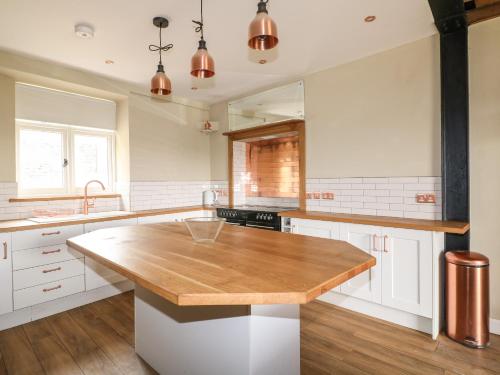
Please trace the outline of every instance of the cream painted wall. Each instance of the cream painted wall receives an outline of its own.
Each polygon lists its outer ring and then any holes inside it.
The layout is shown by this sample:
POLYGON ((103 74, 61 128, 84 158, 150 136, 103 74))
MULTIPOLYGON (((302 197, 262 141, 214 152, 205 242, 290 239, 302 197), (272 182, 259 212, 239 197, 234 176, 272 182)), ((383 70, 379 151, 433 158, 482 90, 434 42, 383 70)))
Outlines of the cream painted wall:
POLYGON ((500 50, 499 46, 500 32, 500 19, 495 19, 471 27, 469 33, 470 103, 470 142, 471 208, 471 248, 488 256, 491 262, 490 271, 491 311, 492 318, 500 320, 500 242, 497 236, 500 224, 500 68, 500 50))
POLYGON ((11 182, 16 180, 15 159, 15 81, 10 77, 0 74, 0 167, 0 182, 11 182))
POLYGON ((313 178, 372 176, 440 176, 440 115, 439 42, 437 37, 431 37, 357 61, 305 77, 305 104, 307 147, 307 176, 313 178))
POLYGON ((177 104, 140 95, 133 95, 129 98, 131 181, 165 181, 210 180, 210 137, 199 132, 197 126, 209 118, 209 111, 177 104))
MULTIPOLYGON (((344 65, 310 75, 305 77, 305 113, 307 144, 307 178, 391 176, 440 176, 440 105, 439 44, 438 37, 430 37, 344 65)), ((217 144, 218 150, 212 153, 212 178, 227 178, 227 172, 213 168, 218 165, 225 165, 227 148, 219 138, 225 138, 220 133, 212 136, 212 144, 217 144)), ((211 119, 221 121, 226 114, 227 101, 213 106, 211 119)))

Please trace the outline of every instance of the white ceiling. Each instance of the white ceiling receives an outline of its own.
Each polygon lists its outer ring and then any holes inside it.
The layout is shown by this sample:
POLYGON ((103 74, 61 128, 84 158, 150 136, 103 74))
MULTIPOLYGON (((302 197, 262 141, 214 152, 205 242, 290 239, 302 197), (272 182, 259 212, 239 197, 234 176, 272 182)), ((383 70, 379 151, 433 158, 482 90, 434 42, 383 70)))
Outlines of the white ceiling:
POLYGON ((254 62, 262 57, 246 48, 247 28, 255 13, 257 0, 205 0, 205 34, 209 51, 216 61, 216 77, 202 82, 195 82, 189 75, 190 59, 197 47, 197 38, 191 20, 199 18, 199 0, 43 0, 0 0, 0 48, 16 51, 104 75, 147 86, 151 77, 155 72, 158 56, 147 49, 150 43, 158 43, 158 31, 152 24, 152 17, 161 15, 171 19, 170 27, 164 31, 164 40, 175 44, 164 60, 167 73, 172 80, 174 94, 211 103, 237 96, 256 89, 299 77, 420 39, 436 32, 427 0, 270 0, 269 13, 278 24, 280 45, 265 56, 270 62, 264 66, 254 62), (77 38, 72 30, 77 22, 87 22, 95 27, 95 38, 88 40, 77 38), (377 21, 367 24, 362 20, 368 15, 377 15, 377 21), (115 60, 115 65, 105 65, 105 59, 115 60), (194 86, 199 86, 199 90, 190 90, 194 86))

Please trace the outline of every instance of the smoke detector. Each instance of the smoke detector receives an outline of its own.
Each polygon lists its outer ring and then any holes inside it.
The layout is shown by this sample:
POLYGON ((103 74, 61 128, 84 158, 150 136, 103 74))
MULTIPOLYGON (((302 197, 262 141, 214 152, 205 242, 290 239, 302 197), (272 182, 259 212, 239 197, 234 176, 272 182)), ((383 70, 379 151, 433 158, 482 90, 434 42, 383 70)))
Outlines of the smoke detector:
POLYGON ((89 39, 93 38, 94 34, 94 30, 92 26, 85 24, 76 24, 74 30, 75 34, 79 37, 85 39, 89 39))

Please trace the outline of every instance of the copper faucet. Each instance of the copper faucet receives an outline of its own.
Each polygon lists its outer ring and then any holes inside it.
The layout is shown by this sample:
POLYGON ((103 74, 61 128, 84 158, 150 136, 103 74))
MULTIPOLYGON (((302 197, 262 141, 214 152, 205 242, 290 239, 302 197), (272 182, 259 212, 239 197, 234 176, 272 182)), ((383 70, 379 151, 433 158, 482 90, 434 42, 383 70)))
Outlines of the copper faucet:
POLYGON ((92 180, 88 182, 87 182, 84 189, 84 195, 83 214, 87 216, 89 212, 89 208, 91 208, 95 206, 95 196, 92 201, 93 202, 89 202, 88 191, 88 186, 92 183, 97 183, 101 185, 102 189, 102 190, 106 190, 104 185, 101 181, 97 180, 92 180))

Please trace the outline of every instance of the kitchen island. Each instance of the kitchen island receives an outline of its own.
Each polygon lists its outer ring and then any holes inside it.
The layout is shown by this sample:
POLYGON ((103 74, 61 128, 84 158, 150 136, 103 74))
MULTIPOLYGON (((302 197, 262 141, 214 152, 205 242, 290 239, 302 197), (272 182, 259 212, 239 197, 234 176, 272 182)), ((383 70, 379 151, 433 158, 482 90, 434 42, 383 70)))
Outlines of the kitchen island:
POLYGON ((135 282, 136 352, 161 374, 223 374, 296 375, 300 373, 300 325, 299 306, 311 301, 320 295, 375 265, 375 258, 345 242, 263 230, 225 225, 216 243, 194 243, 184 223, 168 223, 100 230, 69 239, 68 245, 135 282))

